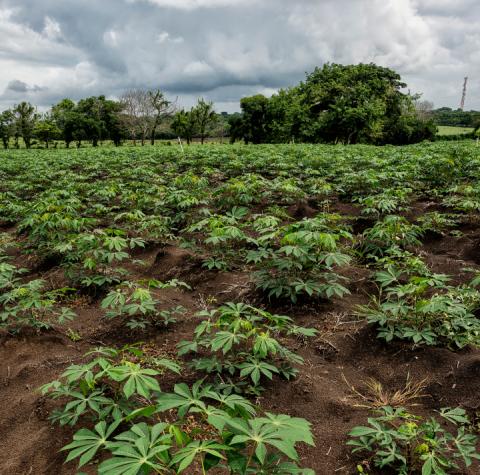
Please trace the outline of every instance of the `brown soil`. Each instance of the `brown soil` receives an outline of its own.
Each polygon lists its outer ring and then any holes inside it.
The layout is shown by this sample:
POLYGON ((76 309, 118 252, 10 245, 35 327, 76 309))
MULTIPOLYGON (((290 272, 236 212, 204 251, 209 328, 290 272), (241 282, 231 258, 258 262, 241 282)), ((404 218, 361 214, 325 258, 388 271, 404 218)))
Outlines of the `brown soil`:
MULTIPOLYGON (((312 341, 291 341, 291 346, 306 359, 297 379, 291 382, 276 380, 271 383, 259 401, 266 410, 307 418, 311 422, 316 440, 316 448, 300 448, 302 466, 313 468, 318 475, 354 475, 356 463, 362 459, 351 455, 345 444, 348 432, 353 426, 365 424, 370 412, 357 406, 361 401, 353 395, 345 380, 360 390, 368 378, 374 378, 390 391, 401 388, 409 376, 414 381, 426 380, 425 397, 418 400, 415 410, 424 415, 433 415, 433 411, 448 406, 463 406, 473 414, 480 406, 480 350, 468 349, 458 352, 435 348, 412 349, 408 345, 396 343, 386 345, 377 339, 374 332, 354 316, 355 305, 367 302, 373 290, 369 281, 369 271, 362 266, 347 269, 352 295, 332 302, 304 302, 294 306, 271 307, 255 293, 249 275, 244 272, 218 273, 202 269, 198 258, 188 251, 171 246, 161 248, 148 248, 135 257, 144 261, 144 265, 129 269, 139 276, 163 279, 178 277, 192 285, 192 291, 173 289, 160 291, 159 296, 166 308, 182 304, 188 311, 179 321, 167 330, 158 329, 149 334, 129 332, 119 321, 103 319, 98 302, 78 301, 78 318, 66 326, 81 336, 79 341, 71 341, 65 332, 24 333, 16 336, 2 335, 0 341, 0 446, 2 450, 0 473, 7 475, 73 475, 77 472, 75 463, 64 464, 65 455, 58 451, 71 440, 72 429, 51 424, 47 417, 56 403, 42 397, 38 390, 40 386, 54 379, 69 365, 82 360, 82 355, 91 348, 102 344, 117 345, 140 340, 150 342, 173 354, 176 342, 190 337, 196 322, 194 314, 208 303, 215 304, 234 300, 266 305, 270 310, 290 315, 300 324, 317 328, 320 333, 312 341)), ((437 236, 427 242, 419 251, 434 271, 452 275, 454 284, 469 280, 462 267, 480 268, 479 233, 477 229, 464 230, 463 237, 437 236)), ((32 272, 48 280, 61 281, 60 269, 30 266, 32 272)), ((480 473, 478 466, 465 473, 471 475, 480 473)), ((310 213, 309 206, 293 212, 310 213)), ((83 473, 95 473, 87 468, 83 473)))

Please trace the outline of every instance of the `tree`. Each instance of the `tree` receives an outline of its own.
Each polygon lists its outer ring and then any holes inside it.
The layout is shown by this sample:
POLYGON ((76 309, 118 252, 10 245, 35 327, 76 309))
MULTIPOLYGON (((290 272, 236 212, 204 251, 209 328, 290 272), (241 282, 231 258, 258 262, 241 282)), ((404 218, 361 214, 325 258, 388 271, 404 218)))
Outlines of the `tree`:
POLYGON ((83 99, 79 101, 76 107, 76 111, 84 116, 82 124, 85 134, 87 140, 91 140, 94 147, 98 146, 98 142, 108 137, 109 135, 109 131, 107 127, 108 120, 107 115, 111 110, 112 108, 110 104, 113 101, 107 101, 104 95, 98 96, 99 97, 94 96, 83 99))
POLYGON ((138 133, 141 114, 142 114, 141 99, 142 92, 137 89, 130 89, 122 94, 120 98, 120 103, 122 107, 122 111, 121 120, 135 146, 138 133))
POLYGON ((77 114, 75 111, 75 104, 72 100, 65 98, 56 105, 52 106, 51 115, 57 127, 58 127, 65 142, 66 148, 69 148, 70 144, 73 140, 74 131, 76 126, 77 118, 77 114))
POLYGON ((304 95, 304 102, 311 112, 311 119, 318 124, 318 131, 316 135, 324 141, 350 143, 372 143, 381 142, 386 118, 398 117, 401 112, 401 103, 405 95, 401 91, 406 85, 401 81, 401 77, 393 70, 372 64, 344 65, 327 63, 321 68, 317 68, 311 73, 307 75, 305 82, 301 83, 298 91, 304 95))
POLYGON ((11 136, 13 136, 14 132, 14 116, 12 110, 6 110, 0 114, 0 137, 2 141, 4 149, 7 149, 9 145, 9 141, 11 136))
POLYGON ((45 143, 46 148, 49 148, 49 143, 53 140, 61 135, 61 130, 57 126, 51 116, 47 114, 41 120, 37 121, 34 127, 33 131, 33 135, 39 140, 45 143))
POLYGON ((208 136, 210 127, 216 122, 216 114, 213 108, 213 102, 208 102, 201 98, 197 100, 197 105, 190 111, 193 115, 199 135, 201 140, 201 144, 203 144, 206 137, 208 136))
POLYGON ((197 130, 197 124, 195 115, 190 111, 186 111, 182 110, 177 112, 173 118, 171 125, 171 128, 179 137, 185 139, 189 146, 197 130))
POLYGON ((243 134, 245 142, 246 143, 260 144, 268 141, 267 130, 267 111, 269 99, 264 96, 259 94, 250 97, 242 98, 240 102, 240 106, 243 113, 243 134))
POLYGON ((154 145, 155 141, 155 135, 158 127, 165 118, 171 116, 175 109, 175 104, 166 99, 164 94, 160 89, 154 90, 131 89, 122 94, 120 101, 123 107, 123 122, 129 133, 130 136, 135 146, 137 137, 140 137, 142 146, 149 136, 151 144, 154 145))
POLYGON ((244 140, 252 143, 301 141, 306 142, 349 143, 396 143, 400 140, 419 140, 431 137, 431 123, 427 126, 415 111, 414 102, 417 98, 401 91, 407 86, 395 71, 373 64, 344 65, 328 63, 306 75, 306 79, 297 86, 281 90, 270 98, 258 95, 241 99, 244 140), (401 130, 399 123, 404 124, 406 128, 401 130))
POLYGON ((16 132, 17 143, 18 145, 18 135, 22 136, 24 142, 27 149, 31 147, 31 140, 33 133, 34 128, 38 115, 36 112, 36 108, 31 104, 24 101, 14 107, 13 110, 16 132))
POLYGON ((414 101, 415 109, 419 118, 423 120, 428 120, 432 118, 433 104, 432 102, 426 100, 420 101, 419 98, 414 101))
POLYGON ((152 113, 151 121, 150 134, 151 145, 155 145, 155 135, 158 127, 165 118, 172 117, 176 109, 176 104, 173 102, 166 99, 163 92, 160 89, 148 91, 148 96, 152 113))
POLYGON ((107 132, 108 136, 115 146, 119 146, 125 133, 121 120, 120 115, 122 110, 122 106, 119 102, 111 100, 107 100, 103 99, 102 104, 102 120, 105 128, 107 132))
POLYGON ((243 139, 245 134, 244 131, 244 122, 242 114, 238 113, 234 113, 228 117, 228 128, 229 140, 232 145, 237 140, 243 139))

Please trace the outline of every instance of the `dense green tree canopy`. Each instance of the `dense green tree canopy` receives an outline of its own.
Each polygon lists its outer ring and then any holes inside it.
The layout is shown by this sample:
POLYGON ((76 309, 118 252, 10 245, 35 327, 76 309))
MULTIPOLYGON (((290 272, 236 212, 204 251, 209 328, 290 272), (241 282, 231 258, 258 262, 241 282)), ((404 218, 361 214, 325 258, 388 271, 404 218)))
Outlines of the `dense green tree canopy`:
POLYGON ((334 64, 326 64, 321 68, 317 68, 311 73, 307 74, 305 81, 294 87, 283 90, 269 98, 259 95, 245 98, 240 101, 243 114, 243 137, 246 142, 258 143, 300 141, 304 142, 355 143, 407 143, 433 137, 434 129, 432 125, 428 126, 417 116, 414 106, 414 97, 401 91, 406 85, 398 74, 391 69, 371 64, 346 65, 334 64))
POLYGON ((203 144, 205 139, 212 131, 214 126, 219 122, 219 118, 214 110, 213 103, 200 98, 197 102, 197 104, 188 111, 182 110, 176 113, 171 124, 171 128, 177 136, 186 140, 189 145, 194 137, 198 136, 203 144))
POLYGON ((14 119, 15 133, 17 144, 19 135, 23 138, 26 148, 30 148, 33 132, 38 115, 35 106, 27 102, 24 101, 14 107, 12 111, 14 119))

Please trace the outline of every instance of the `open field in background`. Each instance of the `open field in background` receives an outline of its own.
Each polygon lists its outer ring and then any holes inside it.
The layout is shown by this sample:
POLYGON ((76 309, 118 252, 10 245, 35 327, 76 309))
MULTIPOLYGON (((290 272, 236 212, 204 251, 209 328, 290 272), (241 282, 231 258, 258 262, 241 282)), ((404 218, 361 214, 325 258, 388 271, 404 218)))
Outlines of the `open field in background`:
POLYGON ((473 128, 469 127, 460 127, 448 126, 444 126, 438 125, 440 126, 437 126, 438 131, 437 135, 441 136, 442 135, 454 135, 466 133, 469 133, 473 131, 473 128))
MULTIPOLYGON (((298 465, 321 475, 354 475, 360 463, 370 475, 388 473, 376 470, 366 453, 353 454, 345 444, 353 427, 366 425, 374 407, 382 405, 404 406, 421 417, 437 416, 441 407, 463 408, 470 420, 466 430, 478 434, 480 415, 480 200, 480 149, 471 141, 397 147, 288 145, 183 147, 136 147, 0 151, 0 350, 1 368, 0 443, 3 450, 0 474, 94 474, 110 455, 103 448, 78 470, 78 458, 64 464, 67 452, 58 452, 81 427, 91 429, 101 419, 109 424, 139 408, 158 408, 154 416, 148 409, 113 430, 115 435, 136 422, 173 422, 196 443, 211 438, 219 424, 234 431, 227 421, 252 418, 253 404, 258 418, 269 412, 308 420, 316 444, 314 448, 305 434, 297 439, 298 465), (204 378, 218 396, 199 394, 188 404, 178 383, 192 384, 204 378), (83 367, 95 357, 86 353, 100 347, 104 359, 95 366, 83 367), (222 402, 219 393, 239 396, 236 404, 222 402), (137 343, 137 347, 115 353, 104 348, 119 348, 137 343), (180 414, 178 401, 195 412, 180 414), (55 380, 62 382, 39 392, 39 387, 55 380), (60 375, 73 364, 69 378, 60 375)), ((480 469, 477 462, 449 473, 476 475, 480 469)), ((293 438, 302 423, 283 421, 293 438)), ((203 473, 196 457, 185 474, 203 473)), ((245 463, 258 463, 249 445, 245 463)), ((287 457, 274 445, 267 445, 268 450, 287 457)))

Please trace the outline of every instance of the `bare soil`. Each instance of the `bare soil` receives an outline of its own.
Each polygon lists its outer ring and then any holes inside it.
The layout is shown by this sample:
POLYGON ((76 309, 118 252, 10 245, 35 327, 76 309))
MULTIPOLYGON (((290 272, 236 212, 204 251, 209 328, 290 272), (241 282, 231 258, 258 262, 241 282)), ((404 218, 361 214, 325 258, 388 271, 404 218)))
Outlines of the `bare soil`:
MULTIPOLYGON (((165 248, 149 247, 135 257, 144 261, 146 265, 128 269, 141 277, 154 277, 159 279, 180 278, 193 286, 191 291, 171 289, 161 291, 159 295, 166 308, 182 304, 188 311, 180 321, 169 328, 146 334, 131 332, 117 321, 103 318, 98 301, 79 299, 77 306, 78 318, 67 326, 81 336, 80 341, 72 341, 64 330, 39 333, 26 332, 15 336, 4 334, 0 336, 0 444, 1 450, 0 473, 7 475, 71 475, 77 473, 75 463, 64 464, 65 454, 58 451, 71 440, 73 429, 50 424, 48 415, 56 403, 42 397, 38 390, 40 386, 56 378, 70 364, 80 362, 85 352, 100 344, 117 345, 141 340, 161 348, 164 352, 174 354, 176 345, 181 339, 190 338, 197 321, 193 315, 208 302, 217 304, 232 300, 264 305, 270 310, 292 316, 299 324, 318 328, 318 337, 308 341, 292 341, 291 346, 306 359, 297 379, 291 382, 273 380, 259 401, 264 409, 308 419, 312 424, 317 447, 300 449, 302 466, 313 468, 318 475, 352 475, 361 458, 351 455, 345 444, 349 430, 356 425, 363 425, 370 414, 368 410, 357 406, 363 401, 354 395, 347 382, 362 391, 368 378, 374 378, 390 391, 402 388, 408 378, 414 381, 426 380, 425 397, 417 400, 416 412, 429 416, 442 407, 463 406, 475 417, 480 410, 480 351, 470 348, 456 353, 447 349, 431 348, 412 349, 409 345, 399 343, 385 344, 377 339, 374 332, 354 315, 356 305, 367 302, 374 289, 369 281, 369 270, 362 266, 348 268, 351 296, 329 302, 302 302, 294 306, 272 307, 255 292, 247 272, 214 272, 202 270, 198 256, 172 245, 165 248)), ((434 271, 451 275, 455 284, 465 282, 470 277, 461 270, 466 267, 480 268, 480 226, 462 228, 463 236, 459 237, 437 235, 428 237, 419 252, 434 271)), ((31 274, 58 283, 62 273, 57 266, 34 264, 18 254, 15 258, 31 270, 31 274)), ((309 216, 314 210, 306 204, 291 209, 293 214, 309 216)), ((339 212, 355 215, 354 207, 340 204, 339 212)), ((426 210, 424 204, 418 204, 416 210, 420 214, 426 210)), ((480 473, 478 466, 465 473, 471 475, 480 473)), ((174 381, 165 381, 163 385, 168 389, 174 381)), ((356 231, 361 232, 359 220, 356 231)))

